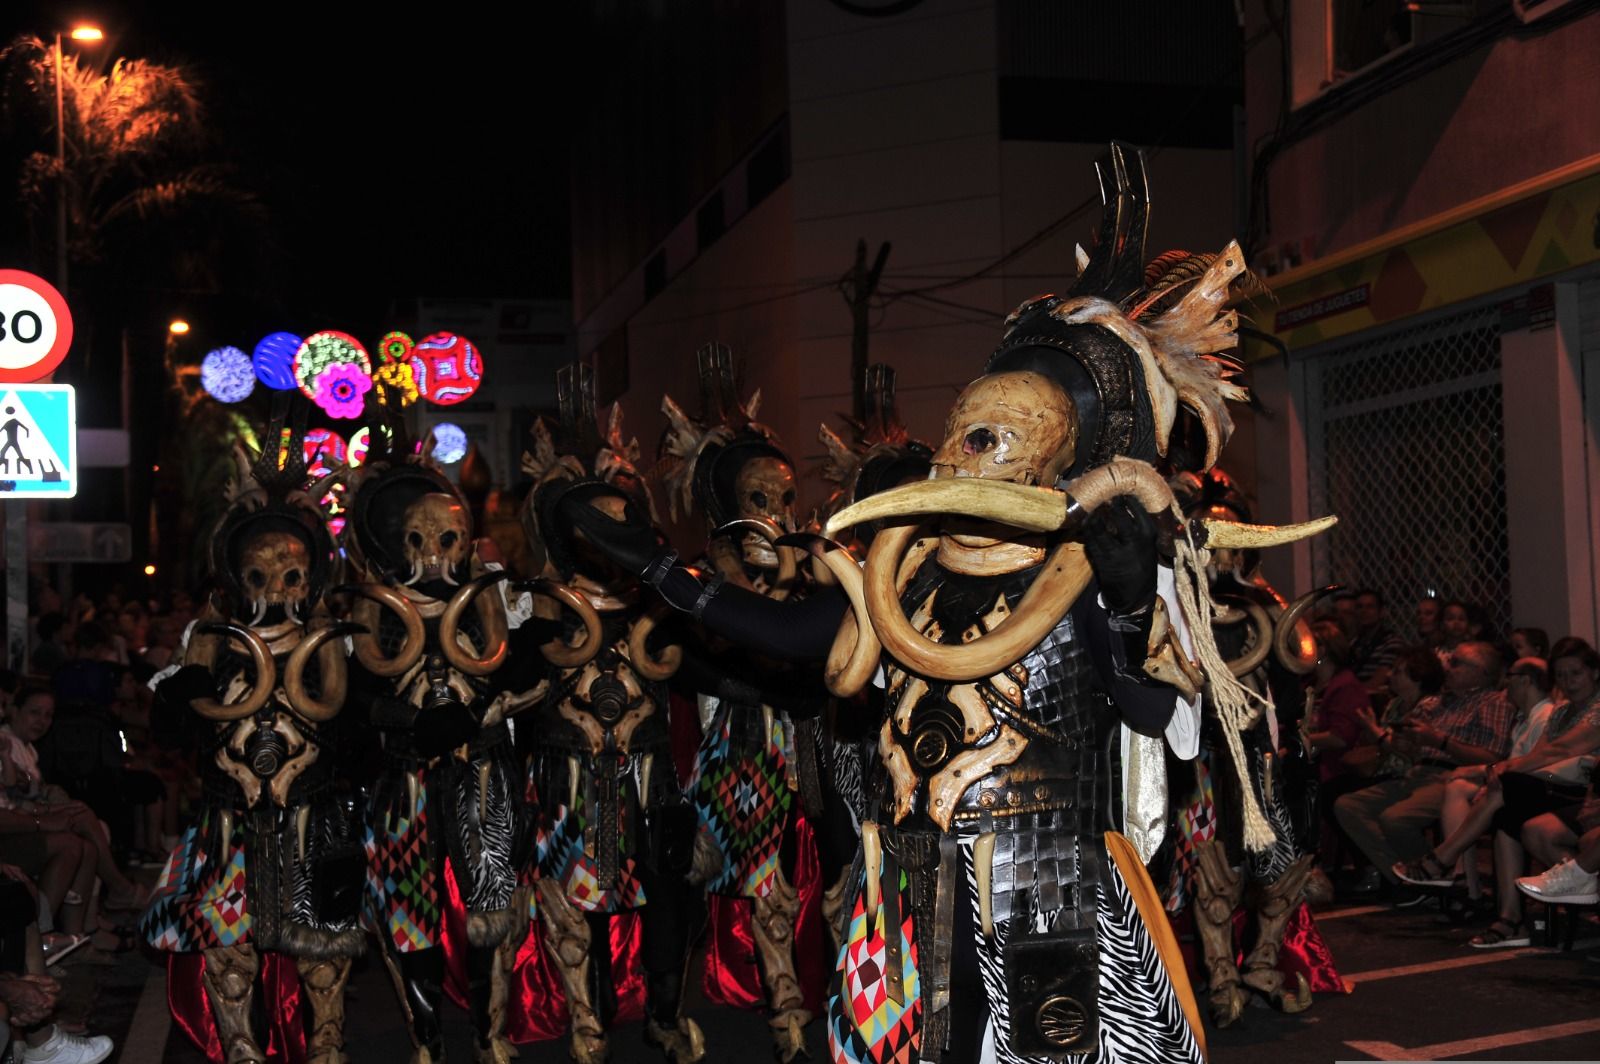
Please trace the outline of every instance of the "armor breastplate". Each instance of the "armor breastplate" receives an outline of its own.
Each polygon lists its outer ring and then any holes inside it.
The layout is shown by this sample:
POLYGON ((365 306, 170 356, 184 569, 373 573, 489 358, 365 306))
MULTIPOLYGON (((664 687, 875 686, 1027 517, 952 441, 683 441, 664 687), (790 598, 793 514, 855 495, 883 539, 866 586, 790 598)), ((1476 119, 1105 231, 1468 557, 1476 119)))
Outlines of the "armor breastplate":
MULTIPOLYGON (((1109 703, 1070 612, 1055 629, 1020 661, 989 677, 966 683, 927 680, 892 662, 887 669, 887 716, 879 734, 879 751, 890 778, 894 823, 912 829, 924 818, 942 831, 993 830, 996 819, 1042 815, 1058 824, 1087 827, 1095 823, 1098 724, 1107 718, 1109 703)), ((1037 570, 981 579, 950 574, 931 559, 910 583, 901 601, 914 627, 935 641, 955 645, 991 630, 1008 616, 1037 570)))
POLYGON ((657 752, 669 742, 659 685, 643 680, 630 666, 627 645, 627 613, 601 614, 608 643, 595 658, 580 668, 561 670, 551 697, 547 698, 539 717, 540 732, 535 744, 598 756, 608 754, 624 758, 634 753, 657 752))

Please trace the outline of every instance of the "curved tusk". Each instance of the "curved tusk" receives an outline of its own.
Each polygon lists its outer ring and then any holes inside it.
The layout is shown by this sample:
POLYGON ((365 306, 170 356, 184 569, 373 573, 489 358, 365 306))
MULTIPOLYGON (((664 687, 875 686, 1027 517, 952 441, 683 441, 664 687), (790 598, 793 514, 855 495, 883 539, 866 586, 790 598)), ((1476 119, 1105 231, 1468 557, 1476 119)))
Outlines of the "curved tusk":
POLYGON ((647 647, 647 641, 668 609, 663 606, 657 606, 645 612, 630 627, 627 639, 630 666, 640 677, 653 682, 661 682, 671 678, 681 665, 683 653, 681 646, 671 645, 663 648, 659 656, 652 656, 647 647))
POLYGON ((771 520, 760 517, 742 517, 726 523, 715 530, 714 536, 722 536, 737 532, 753 533, 762 537, 771 545, 778 558, 778 570, 767 596, 780 602, 791 593, 798 570, 798 553, 793 547, 779 546, 779 541, 785 538, 785 533, 771 520))
POLYGON ((210 697, 193 699, 190 706, 201 716, 213 721, 232 722, 252 716, 268 702, 276 685, 276 664, 270 649, 260 635, 245 626, 229 622, 211 622, 197 626, 197 630, 207 634, 226 635, 240 642, 249 656, 256 675, 255 682, 239 702, 226 704, 210 697))
POLYGON ((1328 515, 1311 521, 1279 526, 1246 524, 1215 519, 1202 519, 1203 541, 1200 545, 1209 549, 1226 548, 1243 549, 1268 547, 1291 543, 1317 535, 1334 526, 1338 521, 1337 515, 1328 515))
POLYGON ((339 622, 319 629, 304 637, 289 656, 284 672, 284 690, 292 709, 303 718, 314 723, 322 723, 332 719, 342 710, 347 684, 347 674, 344 655, 340 652, 334 640, 366 631, 365 627, 347 622, 339 622), (318 699, 311 696, 305 688, 304 671, 314 654, 319 660, 322 697, 318 699))
POLYGON ((399 592, 385 585, 370 582, 357 585, 345 585, 332 589, 330 593, 352 593, 359 597, 352 612, 355 620, 364 630, 354 636, 355 654, 361 665, 374 675, 390 678, 404 674, 420 660, 426 646, 426 635, 423 621, 415 606, 399 592), (385 657, 378 641, 381 608, 388 608, 400 621, 405 629, 402 644, 392 657, 385 657))
POLYGON ((1063 492, 1008 482, 965 477, 957 477, 913 482, 884 490, 842 509, 827 521, 826 536, 835 537, 843 530, 869 521, 938 514, 956 514, 989 520, 1034 532, 1050 532, 1062 527, 1071 502, 1063 492))
POLYGON ((470 580, 453 593, 440 617, 438 635, 440 650, 452 667, 467 675, 482 676, 492 673, 503 664, 508 652, 507 628, 504 610, 495 599, 482 600, 482 592, 511 577, 507 570, 494 570, 480 575, 470 580), (467 608, 476 602, 482 627, 483 651, 481 656, 476 656, 461 643, 459 636, 460 625, 467 608))
POLYGON ((1234 677, 1242 677, 1260 667, 1272 650, 1274 641, 1274 629, 1272 620, 1263 607, 1255 602, 1243 601, 1239 611, 1241 618, 1248 618, 1256 632, 1256 638, 1251 648, 1239 657, 1228 661, 1227 666, 1234 677))
POLYGON ((1301 595, 1281 614, 1276 623, 1273 640, 1274 651, 1280 663, 1295 675, 1307 675, 1315 666, 1318 654, 1315 638, 1302 617, 1318 599, 1340 589, 1341 585, 1330 585, 1301 595))
POLYGON ((849 551, 831 541, 818 538, 808 546, 815 563, 826 567, 841 586, 851 603, 851 612, 845 616, 830 648, 825 667, 825 683, 829 691, 837 697, 848 698, 859 692, 870 680, 877 668, 882 649, 872 624, 864 595, 864 579, 861 568, 849 551))
POLYGON ((586 664, 598 654, 604 641, 603 629, 598 613, 588 599, 564 584, 547 578, 538 578, 513 585, 514 589, 549 598, 566 607, 577 615, 584 628, 584 638, 576 645, 569 645, 558 637, 541 645, 541 654, 552 664, 562 668, 577 668, 586 664))
POLYGON ((875 537, 869 552, 864 583, 866 606, 876 638, 893 657, 919 676, 932 680, 964 682, 990 676, 1019 660, 1057 626, 1089 582, 1093 572, 1079 543, 1063 543, 1054 547, 1011 616, 989 633, 959 646, 932 642, 911 625, 900 603, 896 583, 902 557, 922 530, 918 525, 888 526, 875 537))

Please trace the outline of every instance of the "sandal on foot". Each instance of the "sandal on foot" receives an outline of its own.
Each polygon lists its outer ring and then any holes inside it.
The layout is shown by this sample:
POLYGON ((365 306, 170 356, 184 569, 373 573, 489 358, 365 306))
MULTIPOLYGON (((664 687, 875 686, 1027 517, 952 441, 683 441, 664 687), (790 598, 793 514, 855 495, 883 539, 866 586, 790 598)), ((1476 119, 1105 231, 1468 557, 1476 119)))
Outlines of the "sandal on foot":
POLYGON ((1520 927, 1505 919, 1497 919, 1485 930, 1468 941, 1468 945, 1474 948, 1485 949, 1523 947, 1530 945, 1531 940, 1529 934, 1520 927))
POLYGON ((122 953, 132 951, 138 943, 132 933, 124 933, 119 929, 102 927, 94 932, 90 940, 92 946, 96 949, 106 953, 122 953))
POLYGON ((1415 886, 1437 888, 1447 888, 1456 884, 1457 878, 1452 876, 1430 852, 1419 860, 1395 862, 1391 869, 1394 875, 1402 881, 1415 886))

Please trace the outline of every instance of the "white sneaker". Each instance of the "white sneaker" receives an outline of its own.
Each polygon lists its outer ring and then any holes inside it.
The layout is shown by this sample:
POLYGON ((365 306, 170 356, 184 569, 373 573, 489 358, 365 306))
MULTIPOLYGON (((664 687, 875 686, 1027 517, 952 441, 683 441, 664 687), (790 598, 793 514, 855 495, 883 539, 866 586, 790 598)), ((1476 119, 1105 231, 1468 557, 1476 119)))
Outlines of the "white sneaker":
POLYGON ((36 1047, 20 1044, 20 1061, 24 1064, 97 1064, 109 1057, 115 1047, 111 1038, 104 1036, 80 1036, 66 1033, 58 1026, 53 1029, 51 1037, 43 1044, 36 1047))
POLYGON ((1517 885, 1525 894, 1546 903, 1594 904, 1600 901, 1600 874, 1585 871, 1569 858, 1552 867, 1541 875, 1516 879, 1517 885))

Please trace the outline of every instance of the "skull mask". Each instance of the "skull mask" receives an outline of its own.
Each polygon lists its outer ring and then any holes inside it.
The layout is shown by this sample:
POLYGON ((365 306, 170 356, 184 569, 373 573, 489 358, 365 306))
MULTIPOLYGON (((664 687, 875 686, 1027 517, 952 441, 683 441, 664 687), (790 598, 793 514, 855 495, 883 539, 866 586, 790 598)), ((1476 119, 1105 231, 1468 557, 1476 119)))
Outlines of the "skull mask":
MULTIPOLYGON (((796 495, 796 478, 789 462, 769 455, 750 459, 739 469, 735 481, 735 488, 738 516, 760 518, 771 521, 783 532, 795 531, 794 506, 796 495)), ((770 568, 778 564, 777 556, 764 538, 754 532, 746 534, 743 540, 743 550, 746 561, 753 565, 770 568)))
POLYGON ((456 572, 469 556, 470 530, 466 510, 458 498, 442 493, 429 493, 420 497, 407 508, 403 516, 404 536, 404 557, 410 565, 410 572, 404 583, 408 585, 440 579, 453 586, 457 584, 456 572))
POLYGON ((1074 459, 1079 427, 1075 403, 1063 389, 1043 375, 1029 372, 1006 372, 983 377, 969 385, 959 397, 947 421, 945 438, 932 460, 936 477, 974 477, 1050 487, 1074 459))
POLYGON ((281 607, 291 618, 299 620, 307 598, 310 567, 310 556, 306 545, 299 537, 287 532, 276 531, 262 533, 250 539, 240 553, 239 571, 252 613, 251 626, 262 624, 271 606, 281 607))

